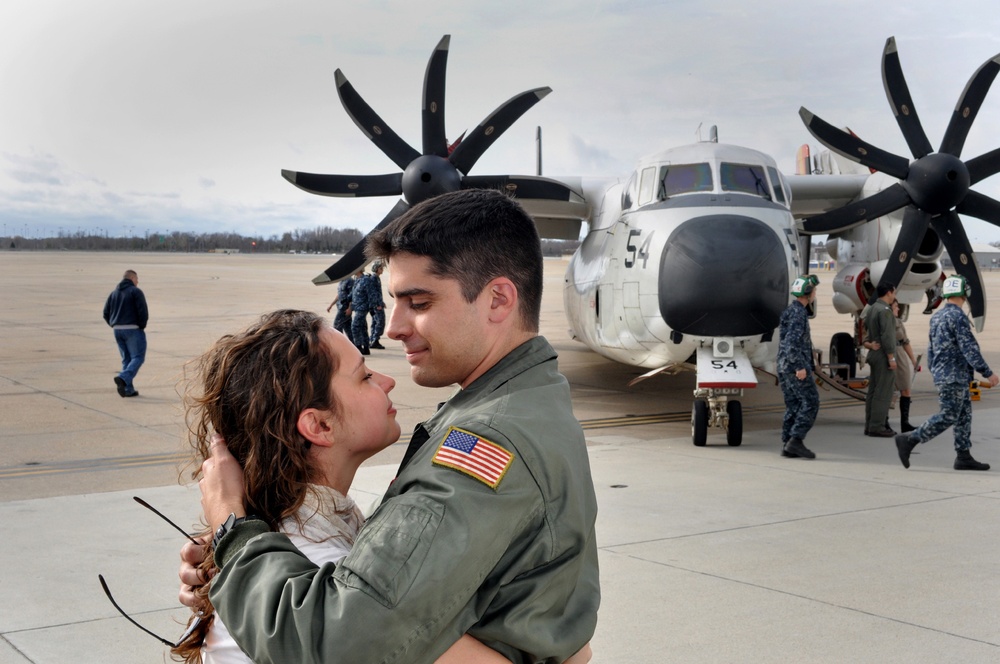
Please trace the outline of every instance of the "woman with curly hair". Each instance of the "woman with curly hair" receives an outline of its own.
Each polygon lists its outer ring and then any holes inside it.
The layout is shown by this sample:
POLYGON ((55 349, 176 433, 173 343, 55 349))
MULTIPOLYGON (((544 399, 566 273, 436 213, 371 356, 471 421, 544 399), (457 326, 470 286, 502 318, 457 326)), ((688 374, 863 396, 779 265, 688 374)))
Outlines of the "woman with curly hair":
MULTIPOLYGON (((248 513, 266 522, 271 529, 283 532, 314 564, 336 563, 348 553, 365 518, 347 494, 360 463, 395 442, 401 433, 389 395, 396 383, 391 377, 369 370, 353 343, 314 313, 283 309, 267 314, 244 331, 224 336, 196 362, 196 377, 189 382, 185 400, 190 442, 194 449, 194 464, 199 468, 210 455, 213 438, 222 437, 244 470, 248 513)), ((249 662, 210 605, 207 584, 198 589, 204 601, 200 626, 184 641, 171 651, 175 658, 188 663, 223 664, 249 662)), ((466 634, 438 662, 506 662, 506 658, 466 634)), ((213 556, 209 554, 200 568, 206 579, 214 575, 213 556)), ((209 541, 212 534, 205 532, 202 539, 209 541)))

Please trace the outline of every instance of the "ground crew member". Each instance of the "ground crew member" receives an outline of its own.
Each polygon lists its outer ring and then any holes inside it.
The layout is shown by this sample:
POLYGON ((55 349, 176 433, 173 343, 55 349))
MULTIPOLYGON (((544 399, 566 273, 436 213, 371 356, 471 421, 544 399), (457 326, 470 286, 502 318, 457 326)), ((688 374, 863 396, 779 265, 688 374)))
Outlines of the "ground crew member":
POLYGON ((778 377, 786 406, 782 429, 782 457, 814 459, 816 455, 804 445, 804 440, 815 421, 819 406, 819 397, 813 374, 814 366, 808 307, 815 302, 818 278, 813 275, 803 275, 793 282, 791 293, 794 298, 780 317, 777 362, 778 377))
POLYGON ((370 297, 371 289, 368 283, 370 275, 360 273, 354 281, 351 293, 352 320, 351 325, 351 336, 355 345, 363 355, 370 355, 367 319, 371 302, 370 297))
POLYGON ((386 348, 379 342, 385 327, 385 305, 380 278, 384 268, 383 260, 375 260, 372 265, 370 278, 370 309, 372 320, 370 343, 369 348, 380 350, 386 348))
POLYGON ((972 291, 964 276, 953 276, 946 279, 942 287, 942 296, 947 302, 931 317, 929 333, 928 365, 939 392, 940 411, 910 433, 896 435, 895 440, 900 460, 905 468, 909 468, 911 451, 920 443, 926 443, 950 427, 954 427, 954 445, 957 455, 953 468, 957 470, 989 470, 989 464, 977 462, 970 454, 972 409, 969 387, 976 370, 994 386, 998 385, 1000 378, 990 368, 982 356, 978 343, 972 333, 969 320, 962 308, 972 291))
POLYGON ((334 329, 341 332, 354 342, 351 328, 352 324, 352 311, 351 306, 352 300, 351 296, 355 280, 361 276, 362 272, 360 270, 353 275, 347 277, 339 282, 337 295, 328 307, 326 312, 329 312, 335 304, 337 307, 337 313, 334 318, 333 325, 334 329))

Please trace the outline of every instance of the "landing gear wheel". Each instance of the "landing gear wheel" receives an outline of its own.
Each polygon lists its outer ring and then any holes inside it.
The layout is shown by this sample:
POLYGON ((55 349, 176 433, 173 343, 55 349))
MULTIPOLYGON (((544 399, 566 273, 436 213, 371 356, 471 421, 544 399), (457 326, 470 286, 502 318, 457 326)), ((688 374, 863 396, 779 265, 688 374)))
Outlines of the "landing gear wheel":
POLYGON ((854 378, 856 373, 856 364, 857 360, 855 350, 854 339, 849 333, 835 333, 831 339, 829 360, 831 364, 846 364, 847 368, 839 368, 831 372, 838 378, 845 381, 854 378))
POLYGON ((727 401, 727 408, 728 419, 727 432, 727 442, 729 446, 740 446, 742 441, 742 433, 743 429, 742 422, 742 409, 741 402, 737 401, 727 401))
POLYGON ((706 401, 702 400, 694 400, 692 407, 692 416, 691 420, 692 430, 692 441, 695 446, 705 446, 707 441, 708 417, 708 405, 706 401))

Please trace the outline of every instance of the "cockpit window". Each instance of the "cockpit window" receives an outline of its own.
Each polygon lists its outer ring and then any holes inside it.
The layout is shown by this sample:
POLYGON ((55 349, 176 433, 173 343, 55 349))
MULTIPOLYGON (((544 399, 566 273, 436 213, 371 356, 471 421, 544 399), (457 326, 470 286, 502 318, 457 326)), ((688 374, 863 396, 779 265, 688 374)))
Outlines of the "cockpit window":
POLYGON ((745 193, 758 196, 768 200, 772 199, 763 167, 756 165, 728 163, 724 162, 720 166, 720 175, 722 190, 727 191, 745 193))
POLYGON ((786 199, 783 190, 783 183, 777 170, 772 167, 768 167, 767 171, 770 178, 776 202, 786 206, 786 199))
POLYGON ((657 199, 663 200, 679 194, 698 192, 710 192, 714 189, 710 164, 705 163, 697 164, 661 165, 659 173, 657 199))
POLYGON ((654 180, 656 172, 655 167, 649 167, 642 170, 640 181, 638 202, 640 206, 645 205, 652 200, 654 180))

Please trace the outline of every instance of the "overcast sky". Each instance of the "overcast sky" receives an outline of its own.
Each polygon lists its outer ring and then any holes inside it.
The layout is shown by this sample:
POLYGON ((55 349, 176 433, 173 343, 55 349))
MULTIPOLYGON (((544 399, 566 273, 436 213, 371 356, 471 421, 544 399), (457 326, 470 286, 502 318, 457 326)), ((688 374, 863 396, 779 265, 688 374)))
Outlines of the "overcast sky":
MULTIPOLYGON (((449 140, 472 128, 512 95, 547 84, 554 92, 524 116, 477 163, 471 174, 534 173, 534 129, 543 126, 546 175, 626 175, 640 156, 697 140, 698 125, 718 125, 720 141, 753 147, 773 155, 786 173, 793 172, 795 149, 804 142, 818 147, 797 117, 801 106, 891 152, 910 156, 881 89, 880 58, 886 38, 895 35, 911 94, 930 140, 937 147, 964 83, 984 61, 1000 52, 1000 14, 994 1, 777 0, 752 3, 725 0, 379 1, 174 0, 170 2, 37 0, 0 3, 0 217, 6 235, 107 230, 110 235, 173 231, 228 231, 265 236, 323 225, 371 229, 395 202, 391 199, 339 199, 309 195, 280 178, 280 169, 368 175, 398 170, 355 126, 341 107, 333 80, 339 66, 361 95, 403 139, 419 150, 421 89, 426 60, 443 34, 451 34, 445 118, 449 140)), ((1000 82, 980 111, 962 157, 969 158, 1000 146, 1000 82)), ((974 220, 968 227, 972 241, 1000 241, 1000 230, 974 220)), ((1000 199, 999 175, 975 188, 1000 199)))

